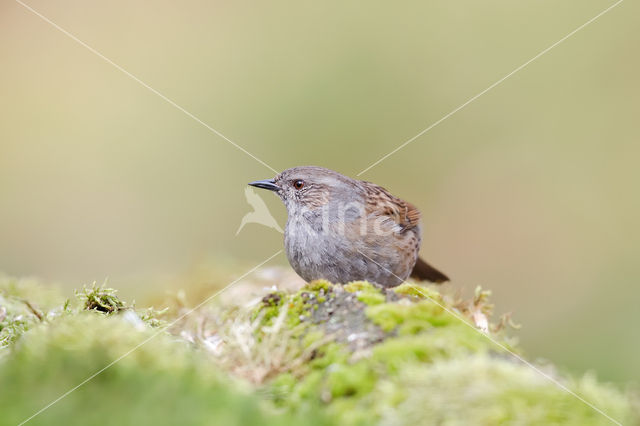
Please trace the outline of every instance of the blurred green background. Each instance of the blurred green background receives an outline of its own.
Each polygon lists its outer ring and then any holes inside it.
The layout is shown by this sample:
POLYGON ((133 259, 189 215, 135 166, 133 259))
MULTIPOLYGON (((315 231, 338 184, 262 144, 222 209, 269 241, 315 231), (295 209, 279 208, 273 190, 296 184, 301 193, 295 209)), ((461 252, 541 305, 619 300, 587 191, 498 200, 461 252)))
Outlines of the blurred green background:
MULTIPOLYGON (((498 312, 511 311, 524 328, 518 333, 529 356, 546 358, 576 372, 595 370, 601 379, 623 382, 640 380, 639 282, 640 212, 639 169, 640 41, 638 2, 625 2, 362 176, 419 205, 424 217, 423 255, 453 278, 453 286, 469 293, 477 284, 493 290, 498 312)), ((497 1, 363 2, 300 2, 116 1, 106 2, 32 0, 29 5, 278 170, 297 165, 318 164, 353 176, 610 5, 612 1, 528 2, 497 1)), ((239 220, 249 209, 244 197, 245 182, 274 176, 272 172, 12 0, 0 3, 0 270, 10 274, 36 276, 71 288, 106 279, 125 294, 142 294, 148 285, 183 276, 203 262, 225 265, 232 261, 242 273, 282 247, 282 235, 270 229, 250 224, 236 237, 239 220)), ((287 215, 279 200, 267 193, 264 198, 282 225, 287 215)), ((287 264, 282 255, 272 263, 287 264)))

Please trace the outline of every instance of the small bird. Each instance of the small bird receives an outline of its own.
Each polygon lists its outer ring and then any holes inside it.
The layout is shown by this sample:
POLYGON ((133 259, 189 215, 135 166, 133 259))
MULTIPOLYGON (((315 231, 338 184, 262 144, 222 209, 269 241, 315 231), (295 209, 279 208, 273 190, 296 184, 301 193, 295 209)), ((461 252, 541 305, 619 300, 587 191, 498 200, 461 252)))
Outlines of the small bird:
POLYGON ((244 226, 249 223, 257 223, 274 229, 283 234, 283 231, 271 214, 263 200, 251 188, 247 187, 245 190, 245 197, 248 203, 253 207, 254 211, 248 213, 242 218, 241 223, 236 233, 237 236, 244 226))
POLYGON ((373 183, 352 179, 337 172, 325 168, 313 166, 301 166, 285 170, 272 179, 250 182, 251 186, 274 191, 284 202, 288 215, 284 236, 285 251, 291 267, 306 281, 325 279, 334 283, 344 283, 360 280, 366 280, 387 287, 394 287, 405 281, 409 276, 437 283, 448 281, 448 277, 418 257, 421 241, 420 212, 415 206, 392 195, 385 189, 373 183))

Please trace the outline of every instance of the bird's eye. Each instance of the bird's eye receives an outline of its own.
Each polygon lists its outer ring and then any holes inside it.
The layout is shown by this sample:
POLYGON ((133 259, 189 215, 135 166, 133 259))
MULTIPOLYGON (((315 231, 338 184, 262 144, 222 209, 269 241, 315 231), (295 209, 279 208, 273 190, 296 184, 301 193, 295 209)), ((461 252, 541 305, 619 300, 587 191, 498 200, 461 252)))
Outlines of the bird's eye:
POLYGON ((302 189, 304 185, 304 181, 299 179, 293 182, 293 187, 297 190, 298 190, 302 189))

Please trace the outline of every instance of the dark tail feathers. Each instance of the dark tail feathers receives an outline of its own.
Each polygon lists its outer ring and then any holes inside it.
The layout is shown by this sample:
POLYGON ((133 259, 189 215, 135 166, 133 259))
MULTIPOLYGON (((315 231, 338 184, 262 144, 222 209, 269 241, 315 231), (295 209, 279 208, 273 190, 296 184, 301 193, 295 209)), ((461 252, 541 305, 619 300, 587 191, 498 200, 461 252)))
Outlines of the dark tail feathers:
POLYGON ((410 276, 418 280, 425 281, 429 281, 435 283, 442 283, 450 280, 448 277, 424 261, 419 257, 410 276))

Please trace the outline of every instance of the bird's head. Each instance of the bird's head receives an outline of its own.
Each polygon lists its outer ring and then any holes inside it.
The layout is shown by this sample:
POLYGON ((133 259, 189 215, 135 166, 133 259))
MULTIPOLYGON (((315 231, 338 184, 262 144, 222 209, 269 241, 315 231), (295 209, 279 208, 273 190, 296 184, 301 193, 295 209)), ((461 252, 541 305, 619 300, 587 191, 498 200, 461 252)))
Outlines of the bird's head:
POLYGON ((301 209, 315 210, 324 206, 329 203, 349 203, 361 192, 357 181, 325 168, 314 166, 301 166, 285 170, 272 179, 251 182, 249 185, 273 191, 277 193, 283 201, 289 212, 301 209))

